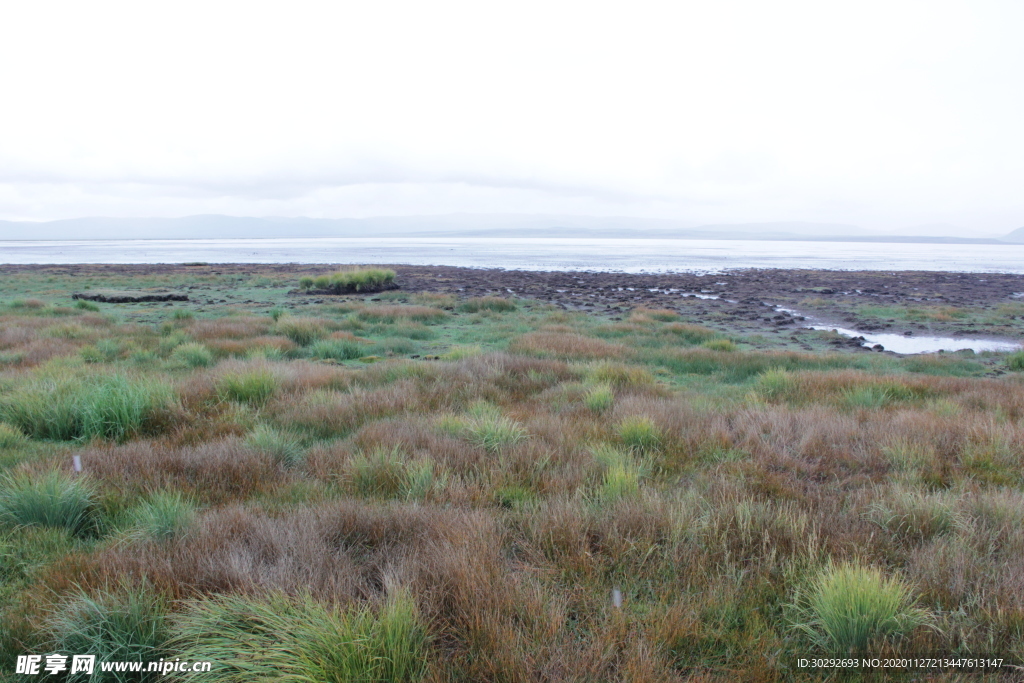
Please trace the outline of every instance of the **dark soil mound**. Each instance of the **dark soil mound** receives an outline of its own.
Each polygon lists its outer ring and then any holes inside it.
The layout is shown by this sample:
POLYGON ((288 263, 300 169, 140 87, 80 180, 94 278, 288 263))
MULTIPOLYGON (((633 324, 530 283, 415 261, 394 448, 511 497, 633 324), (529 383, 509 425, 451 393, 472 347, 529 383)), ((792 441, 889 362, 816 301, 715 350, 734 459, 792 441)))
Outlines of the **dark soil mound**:
POLYGON ((350 285, 344 286, 340 285, 322 289, 310 289, 294 290, 298 293, 312 295, 340 295, 363 294, 371 294, 400 289, 398 284, 392 282, 379 285, 364 285, 357 287, 357 285, 350 285))
POLYGON ((180 293, 170 292, 126 291, 99 291, 72 293, 72 299, 78 299, 109 303, 165 302, 170 301, 189 301, 188 295, 180 293))

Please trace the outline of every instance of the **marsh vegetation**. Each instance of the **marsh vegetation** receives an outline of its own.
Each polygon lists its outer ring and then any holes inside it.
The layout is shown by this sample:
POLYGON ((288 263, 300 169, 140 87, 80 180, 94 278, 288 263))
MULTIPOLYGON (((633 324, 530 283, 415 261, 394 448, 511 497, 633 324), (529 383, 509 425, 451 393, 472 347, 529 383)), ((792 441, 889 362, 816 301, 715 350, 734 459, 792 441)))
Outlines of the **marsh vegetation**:
POLYGON ((15 655, 58 651, 95 653, 111 659, 177 657, 213 660, 209 681, 778 681, 814 678, 793 666, 798 655, 869 653, 1024 654, 1024 364, 1017 355, 899 357, 878 353, 797 351, 664 309, 639 306, 611 317, 508 296, 396 291, 293 305, 287 295, 299 278, 241 283, 275 298, 266 306, 69 304, 72 284, 52 275, 49 281, 18 281, 19 299, 0 295, 0 671, 11 672, 15 655), (85 473, 72 472, 72 456, 80 456, 85 473))

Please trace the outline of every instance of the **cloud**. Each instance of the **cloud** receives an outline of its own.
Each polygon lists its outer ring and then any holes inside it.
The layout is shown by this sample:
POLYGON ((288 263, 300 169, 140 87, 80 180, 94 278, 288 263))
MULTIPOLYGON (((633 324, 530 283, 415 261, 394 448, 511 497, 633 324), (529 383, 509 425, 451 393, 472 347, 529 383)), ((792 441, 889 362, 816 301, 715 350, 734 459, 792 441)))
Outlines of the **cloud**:
POLYGON ((793 220, 852 223, 884 228, 943 221, 1001 233, 1024 224, 1024 136, 1017 119, 1024 106, 1024 90, 1017 87, 1024 49, 1014 31, 1024 17, 1021 3, 987 0, 968 4, 915 0, 898 4, 869 0, 853 6, 806 1, 693 3, 637 2, 627 8, 554 0, 500 5, 465 2, 297 3, 287 9, 218 0, 161 6, 100 0, 87 6, 69 2, 19 3, 0 29, 0 83, 7 105, 0 110, 0 218, 52 218, 85 215, 184 215, 198 212, 330 216, 529 211, 650 216, 717 222, 793 220))

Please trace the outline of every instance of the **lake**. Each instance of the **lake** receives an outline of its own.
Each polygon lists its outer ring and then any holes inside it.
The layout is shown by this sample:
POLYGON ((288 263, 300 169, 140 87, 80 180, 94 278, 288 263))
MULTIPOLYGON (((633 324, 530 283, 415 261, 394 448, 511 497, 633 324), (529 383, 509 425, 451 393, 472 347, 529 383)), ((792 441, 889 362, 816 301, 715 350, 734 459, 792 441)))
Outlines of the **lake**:
POLYGON ((125 263, 177 263, 197 261, 216 263, 306 263, 435 265, 526 270, 653 272, 718 272, 735 269, 756 268, 977 272, 1024 273, 1024 245, 885 243, 729 240, 645 239, 387 237, 365 238, 26 241, 0 241, 0 263, 19 264, 125 263))

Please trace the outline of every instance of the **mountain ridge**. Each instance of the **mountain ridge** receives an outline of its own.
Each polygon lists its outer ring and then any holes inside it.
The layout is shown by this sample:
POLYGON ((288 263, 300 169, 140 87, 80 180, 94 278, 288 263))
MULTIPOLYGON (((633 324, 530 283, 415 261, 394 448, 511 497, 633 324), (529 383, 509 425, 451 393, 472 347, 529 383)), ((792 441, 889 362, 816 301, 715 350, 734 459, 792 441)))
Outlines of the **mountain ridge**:
POLYGON ((89 217, 40 222, 0 220, 0 241, 51 241, 150 239, 271 239, 333 237, 528 237, 670 239, 737 239, 752 240, 994 244, 1007 243, 1024 243, 1024 228, 1018 229, 1001 238, 979 238, 942 235, 897 235, 873 233, 855 225, 790 221, 700 225, 677 220, 627 217, 562 216, 536 214, 454 214, 423 216, 383 216, 363 218, 248 217, 206 214, 174 218, 131 218, 89 217))

